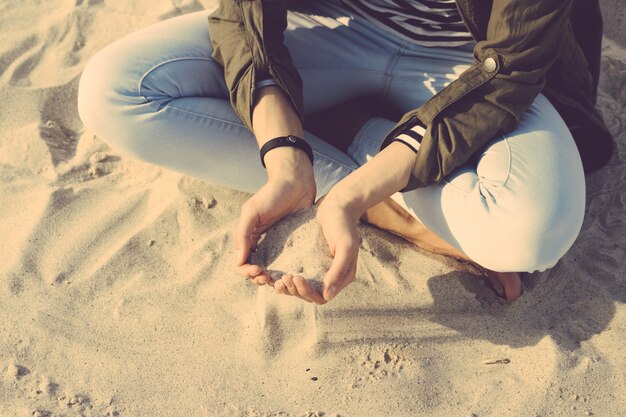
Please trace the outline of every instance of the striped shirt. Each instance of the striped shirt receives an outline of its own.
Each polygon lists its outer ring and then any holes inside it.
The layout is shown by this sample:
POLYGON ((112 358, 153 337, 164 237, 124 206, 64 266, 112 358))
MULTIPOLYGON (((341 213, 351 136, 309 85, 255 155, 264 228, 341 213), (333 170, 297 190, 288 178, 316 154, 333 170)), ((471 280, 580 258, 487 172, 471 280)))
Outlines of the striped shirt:
MULTIPOLYGON (((422 46, 431 47, 454 47, 473 42, 473 38, 464 23, 455 0, 343 0, 341 1, 375 24, 393 33, 399 37, 422 46)), ((402 143, 417 154, 426 129, 420 122, 396 136, 394 140, 402 143)))
POLYGON ((473 39, 462 19, 455 0, 342 0, 342 2, 372 22, 404 39, 426 47, 458 46, 471 42, 473 39))
MULTIPOLYGON (((454 47, 463 45, 474 41, 463 20, 455 0, 340 0, 346 5, 375 24, 395 34, 399 37, 422 46, 431 47, 454 47)), ((422 140, 427 128, 419 120, 417 124, 397 135, 393 140, 402 143, 417 154, 422 140)), ((255 84, 257 88, 277 84, 271 79, 262 79, 255 84)))

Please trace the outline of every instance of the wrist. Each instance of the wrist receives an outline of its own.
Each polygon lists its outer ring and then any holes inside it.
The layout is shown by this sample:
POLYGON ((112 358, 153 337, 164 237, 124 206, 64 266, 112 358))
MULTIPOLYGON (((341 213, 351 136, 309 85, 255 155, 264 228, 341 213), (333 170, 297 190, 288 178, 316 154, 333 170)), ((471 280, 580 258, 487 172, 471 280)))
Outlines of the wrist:
MULTIPOLYGON (((293 147, 302 150, 307 156, 312 166, 314 163, 314 155, 311 146, 303 139, 294 135, 289 135, 285 136, 280 136, 267 141, 261 147, 259 152, 260 154, 261 162, 264 168, 266 167, 264 159, 267 153, 277 148, 284 147, 293 147)), ((294 155, 298 156, 301 154, 296 154, 294 155)))
POLYGON ((314 176, 313 167, 306 153, 300 149, 292 147, 279 147, 271 150, 266 153, 264 159, 269 181, 281 180, 285 180, 293 182, 314 182, 314 176))
POLYGON ((365 193, 347 182, 343 180, 338 183, 330 190, 325 198, 335 205, 348 212, 353 214, 354 219, 357 220, 367 211, 365 193))
POLYGON ((355 213, 362 215, 371 207, 382 201, 396 192, 406 187, 415 161, 415 153, 403 144, 394 142, 365 164, 337 183, 329 193, 343 206, 355 213))

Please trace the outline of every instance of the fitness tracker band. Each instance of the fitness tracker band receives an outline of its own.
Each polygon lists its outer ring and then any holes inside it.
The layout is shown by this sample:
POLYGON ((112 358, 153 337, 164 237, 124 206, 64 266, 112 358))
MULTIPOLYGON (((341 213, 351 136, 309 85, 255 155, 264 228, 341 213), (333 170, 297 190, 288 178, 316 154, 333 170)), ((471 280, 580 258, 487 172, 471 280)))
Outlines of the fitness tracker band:
POLYGON ((264 157, 267 152, 273 149, 278 147, 282 147, 286 146, 293 147, 300 149, 306 153, 312 165, 314 159, 312 149, 310 145, 304 140, 296 136, 292 135, 287 135, 289 136, 284 136, 275 138, 270 140, 263 145, 260 150, 260 155, 262 166, 266 168, 264 157))

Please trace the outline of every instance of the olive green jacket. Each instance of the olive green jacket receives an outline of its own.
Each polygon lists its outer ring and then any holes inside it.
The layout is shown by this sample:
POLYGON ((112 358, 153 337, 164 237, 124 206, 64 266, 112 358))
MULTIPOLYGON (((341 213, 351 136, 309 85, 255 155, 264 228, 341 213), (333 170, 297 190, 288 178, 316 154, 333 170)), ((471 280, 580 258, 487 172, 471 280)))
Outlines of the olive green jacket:
MULTIPOLYGON (((458 8, 467 27, 476 41, 473 64, 469 68, 420 107, 406 113, 384 139, 383 148, 403 130, 412 127, 418 119, 426 129, 406 191, 438 182, 467 161, 494 138, 512 131, 538 94, 543 93, 562 116, 576 140, 586 173, 599 168, 609 160, 614 146, 613 140, 600 114, 595 108, 600 61, 602 21, 597 0, 457 0, 458 8)), ((302 81, 283 42, 283 33, 286 28, 289 0, 222 0, 218 9, 209 16, 209 29, 213 49, 212 58, 222 65, 233 108, 247 127, 251 128, 251 113, 254 97, 254 84, 258 77, 269 74, 288 95, 302 122, 304 118, 302 81)))

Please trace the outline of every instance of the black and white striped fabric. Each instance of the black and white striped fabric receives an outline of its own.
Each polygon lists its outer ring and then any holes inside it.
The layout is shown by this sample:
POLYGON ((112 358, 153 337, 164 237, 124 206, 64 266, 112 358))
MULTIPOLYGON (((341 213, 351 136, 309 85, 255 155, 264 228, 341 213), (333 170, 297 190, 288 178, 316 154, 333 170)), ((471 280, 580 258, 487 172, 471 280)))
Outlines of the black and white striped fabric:
POLYGON ((342 0, 342 2, 376 24, 402 38, 423 46, 432 47, 451 47, 458 46, 471 42, 473 38, 464 24, 455 0, 342 0))
POLYGON ((397 141, 402 143, 408 147, 417 154, 421 144, 421 142, 426 130, 424 126, 419 123, 412 127, 408 130, 406 130, 402 133, 395 137, 393 141, 397 141))
MULTIPOLYGON (((342 2, 374 23, 404 39, 422 46, 431 47, 454 47, 463 45, 474 41, 462 19, 455 0, 342 0, 342 2)), ((426 130, 425 126, 417 124, 397 136, 394 140, 402 143, 417 154, 426 130)))
MULTIPOLYGON (((431 47, 454 47, 463 45, 474 41, 462 19, 455 0, 340 0, 345 4, 374 23, 404 39, 422 46, 431 47)), ((426 130, 425 126, 417 124, 397 136, 394 140, 402 143, 417 154, 426 130)), ((271 78, 257 82, 256 88, 276 84, 271 78)))

